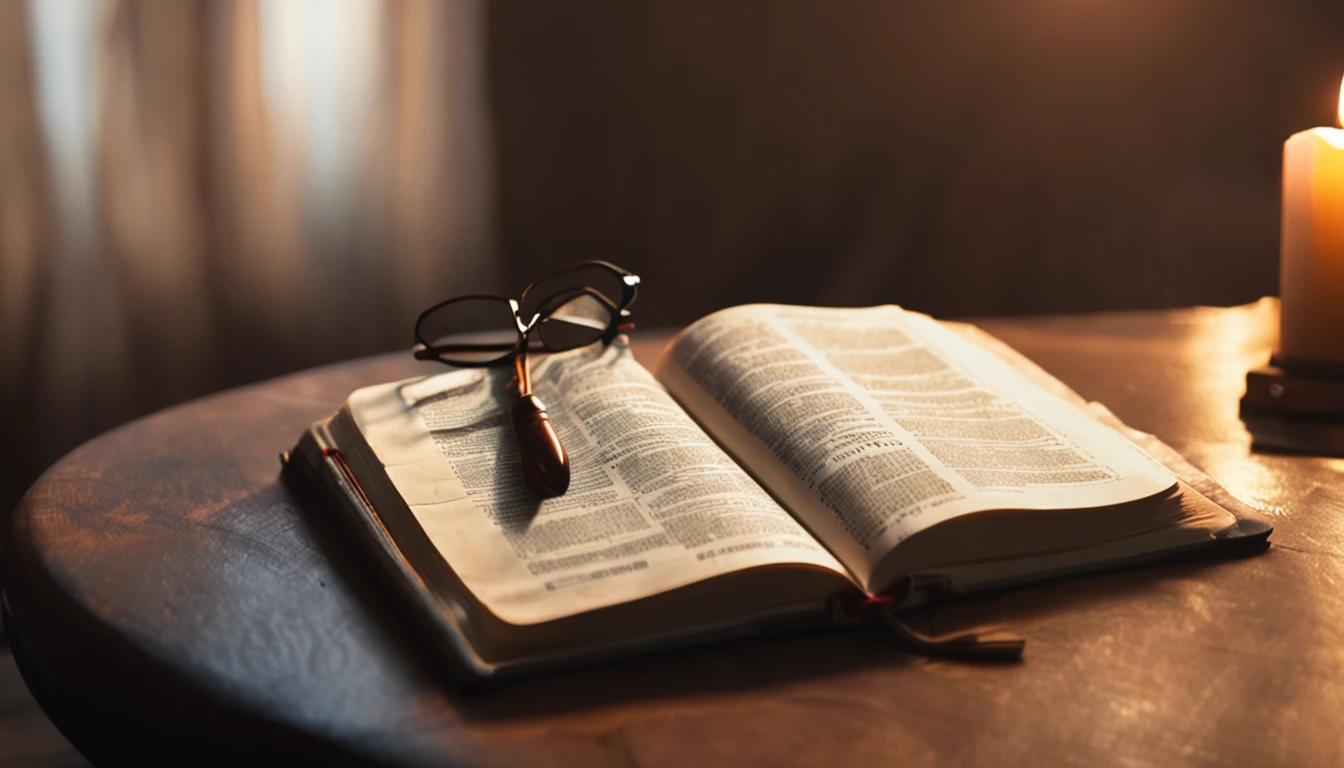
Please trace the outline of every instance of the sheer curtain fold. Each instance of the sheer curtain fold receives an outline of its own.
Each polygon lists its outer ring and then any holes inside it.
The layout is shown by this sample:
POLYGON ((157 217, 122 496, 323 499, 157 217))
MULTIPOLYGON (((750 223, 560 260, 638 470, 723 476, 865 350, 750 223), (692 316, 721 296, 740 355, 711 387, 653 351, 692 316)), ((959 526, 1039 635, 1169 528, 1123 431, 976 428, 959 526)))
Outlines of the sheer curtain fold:
POLYGON ((484 66, 484 4, 475 2, 443 3, 436 0, 399 0, 390 4, 385 43, 389 51, 377 112, 381 119, 378 134, 388 138, 388 156, 366 166, 370 182, 387 184, 386 192, 370 196, 387 237, 383 292, 384 311, 390 321, 400 322, 408 306, 416 310, 444 296, 452 286, 481 286, 481 290, 503 288, 501 267, 492 248, 490 227, 494 192, 484 66))
POLYGON ((37 472, 82 439, 145 412, 220 388, 313 364, 403 346, 420 305, 460 290, 498 288, 489 215, 491 190, 480 67, 480 4, 406 0, 181 0, 0 0, 0 406, 0 427, 27 449, 17 465, 0 469, 0 509, 8 509, 37 472))
POLYGON ((0 0, 0 363, 0 391, 7 399, 17 397, 30 373, 25 364, 31 361, 36 340, 35 327, 43 281, 40 255, 49 236, 50 214, 48 209, 47 170, 42 153, 33 151, 39 144, 39 127, 34 105, 26 7, 20 0, 0 0))
POLYGON ((110 4, 100 52, 100 124, 97 138, 98 190, 102 220, 102 254, 114 279, 106 288, 120 301, 126 348, 119 361, 132 390, 145 406, 152 400, 182 397, 210 382, 214 360, 199 353, 214 338, 215 308, 209 293, 210 259, 203 128, 206 117, 202 95, 206 81, 200 6, 190 3, 158 3, 141 0, 116 0, 110 4))

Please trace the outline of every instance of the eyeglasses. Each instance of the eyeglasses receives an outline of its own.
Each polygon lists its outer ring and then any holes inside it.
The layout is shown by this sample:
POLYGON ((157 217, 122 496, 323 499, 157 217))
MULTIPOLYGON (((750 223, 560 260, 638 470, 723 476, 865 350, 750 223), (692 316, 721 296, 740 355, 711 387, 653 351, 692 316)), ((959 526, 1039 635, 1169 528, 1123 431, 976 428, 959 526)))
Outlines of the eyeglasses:
POLYGON ((635 329, 628 307, 636 297, 640 277, 618 266, 602 261, 585 261, 566 267, 527 286, 517 300, 495 295, 480 294, 461 296, 441 302, 423 311, 416 322, 414 356, 422 360, 435 360, 454 367, 490 367, 513 363, 511 422, 518 441, 524 478, 543 497, 561 496, 568 488, 570 477, 569 459, 542 403, 532 391, 527 355, 529 351, 567 351, 597 342, 608 343, 617 335, 635 329))

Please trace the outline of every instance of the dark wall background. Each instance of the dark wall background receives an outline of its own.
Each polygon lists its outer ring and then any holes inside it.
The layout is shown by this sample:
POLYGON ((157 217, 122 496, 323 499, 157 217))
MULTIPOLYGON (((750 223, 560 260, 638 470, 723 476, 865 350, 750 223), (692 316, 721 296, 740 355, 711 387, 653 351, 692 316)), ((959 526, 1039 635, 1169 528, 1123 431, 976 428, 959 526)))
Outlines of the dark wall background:
POLYGON ((1279 168, 1283 139, 1302 128, 1333 123, 1344 59, 1344 4, 1333 0, 961 0, 950 2, 506 3, 489 5, 488 90, 495 126, 502 249, 524 272, 594 254, 630 265, 647 277, 639 309, 656 322, 681 322, 724 305, 756 300, 851 304, 894 302, 943 315, 1046 312, 1247 302, 1276 290, 1279 168))
MULTIPOLYGON (((176 180, 165 196, 205 224, 157 241, 155 232, 184 224, 154 197, 125 237, 114 266, 135 263, 135 237, 160 242, 165 265, 190 241, 203 258, 199 286, 164 285, 170 272, 151 264, 140 282, 89 272, 92 298, 112 287, 128 293, 95 323, 130 317, 127 358, 97 361, 58 398, 42 382, 73 379, 24 373, 0 389, 0 429, 19 455, 0 464, 0 509, 8 509, 42 468, 97 431, 176 401, 320 362, 407 346, 408 328, 427 297, 492 288, 513 292, 546 269, 586 257, 629 265, 646 279, 636 309, 642 326, 679 324, 726 305, 754 301, 842 304, 897 303, 945 316, 1239 303, 1276 291, 1280 148, 1294 131, 1333 122, 1344 58, 1344 4, 1336 0, 876 0, 467 2, 387 0, 389 80, 370 116, 384 122, 390 182, 362 186, 359 210, 381 210, 378 218, 342 217, 306 251, 291 250, 284 185, 252 172, 286 162, 283 147, 245 145, 244 138, 270 136, 257 93, 238 95, 257 73, 235 50, 255 51, 255 3, 117 1, 116 34, 124 124, 176 180), (453 158, 488 158, 490 184, 479 185, 453 158), (438 133, 454 133, 453 151, 420 152, 438 133), (160 114, 199 138, 152 131, 160 114), (452 200, 478 201, 448 217, 435 212, 452 200), (420 272, 443 249, 446 261, 430 279, 420 272), (480 86, 480 104, 464 114, 465 94, 480 86), (471 119, 486 126, 482 137, 461 133, 471 119), (442 89, 423 75, 451 72, 442 89), (229 151, 201 159, 195 145, 229 151), (477 45, 480 59, 452 57, 477 45)), ((46 189, 47 164, 27 149, 35 121, 8 108, 0 136, 0 200, 8 237, 46 189)), ((54 327, 85 338, 88 323, 64 323, 45 292, 31 302, 34 329, 0 359, 9 372, 39 372, 42 359, 76 360, 66 339, 37 336, 54 327)), ((29 63, 22 52, 23 2, 0 0, 6 27, 0 95, 7 105, 33 101, 29 63)), ((61 226, 48 218, 34 224, 34 286, 60 285, 70 277, 45 269, 61 226)), ((127 174, 141 167, 135 153, 101 177, 100 195, 129 205, 127 174)))

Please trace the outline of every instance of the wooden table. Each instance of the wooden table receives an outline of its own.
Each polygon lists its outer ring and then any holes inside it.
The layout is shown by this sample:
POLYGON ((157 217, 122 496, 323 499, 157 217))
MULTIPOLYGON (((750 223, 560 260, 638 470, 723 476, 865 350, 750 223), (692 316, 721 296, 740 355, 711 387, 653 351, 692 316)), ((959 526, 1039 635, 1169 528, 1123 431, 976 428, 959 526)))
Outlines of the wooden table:
MULTIPOLYGON (((1248 307, 987 321, 981 324, 1138 428, 1156 433, 1255 507, 1277 528, 1270 553, 1243 561, 1180 565, 1097 577, 1001 595, 983 605, 1030 639, 1024 664, 979 665, 914 658, 894 651, 878 631, 789 637, 679 653, 548 677, 479 696, 459 695, 447 685, 321 509, 307 509, 277 479, 277 453, 357 387, 419 371, 405 354, 355 361, 224 393, 154 415, 96 439, 68 456, 41 479, 16 512, 3 577, 10 639, 34 692, 64 731, 91 758, 235 761, 250 757, 342 763, 533 765, 1229 765, 1344 765, 1344 461, 1252 453, 1236 410, 1245 370, 1265 360, 1276 331, 1272 303, 1248 307)), ((637 352, 648 363, 666 337, 645 337, 637 352)))

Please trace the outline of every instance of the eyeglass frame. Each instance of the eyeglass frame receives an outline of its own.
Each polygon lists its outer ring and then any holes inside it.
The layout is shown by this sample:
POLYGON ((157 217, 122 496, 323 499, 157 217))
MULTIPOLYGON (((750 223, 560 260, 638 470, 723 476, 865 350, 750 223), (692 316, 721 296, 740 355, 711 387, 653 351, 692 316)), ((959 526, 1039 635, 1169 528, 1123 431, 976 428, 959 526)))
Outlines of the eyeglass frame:
MULTIPOLYGON (((599 338, 566 349, 578 349, 601 340, 606 345, 618 334, 634 330, 628 307, 634 301, 640 280, 638 276, 610 262, 591 260, 571 265, 528 285, 518 300, 487 294, 477 294, 457 297, 441 302, 422 312, 416 323, 415 334, 418 343, 413 351, 416 358, 434 360, 454 367, 483 368, 510 362, 514 365, 514 376, 511 382, 514 402, 510 410, 513 429, 519 444, 521 465, 525 479, 543 497, 555 497, 565 494, 570 482, 569 458, 542 402, 532 392, 528 351, 531 333, 568 302, 581 295, 590 295, 610 310, 610 322, 599 338), (429 315, 449 304, 473 298, 505 301, 509 305, 518 334, 515 344, 499 357, 488 361, 450 361, 441 357, 446 351, 463 349, 492 349, 487 345, 441 345, 433 348, 423 341, 421 326, 429 315), (574 286, 544 298, 529 321, 524 323, 520 315, 520 304, 538 284, 589 267, 601 267, 620 277, 623 292, 619 305, 591 286, 574 286)), ((545 346, 543 334, 540 339, 545 346)))
MULTIPOLYGON (((526 352, 531 333, 547 321, 555 310, 582 294, 587 294, 609 309, 610 322, 600 336, 589 343, 601 342, 608 345, 618 334, 634 330, 629 307, 638 295, 639 276, 617 265, 601 260, 586 260, 565 267, 528 284, 516 300, 497 294, 471 294, 453 297, 429 307, 418 316, 414 332, 416 343, 413 353, 416 359, 436 361, 453 367, 480 368, 503 365, 526 352), (467 349, 490 349, 492 345, 476 344, 431 346, 421 334, 421 327, 428 316, 451 304, 472 299, 504 301, 509 307, 518 333, 515 343, 497 358, 484 361, 464 361, 446 360, 441 356, 446 352, 467 349), (532 318, 525 323, 520 313, 522 304, 537 285, 564 275, 593 267, 604 268, 620 278, 622 293, 619 302, 614 302, 602 292, 589 286, 576 286, 543 299, 532 318)), ((546 346, 545 338, 541 335, 542 346, 549 351, 559 351, 546 346)))

